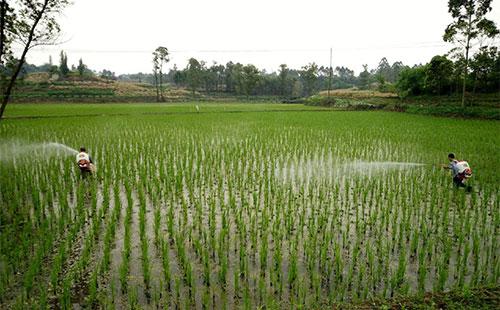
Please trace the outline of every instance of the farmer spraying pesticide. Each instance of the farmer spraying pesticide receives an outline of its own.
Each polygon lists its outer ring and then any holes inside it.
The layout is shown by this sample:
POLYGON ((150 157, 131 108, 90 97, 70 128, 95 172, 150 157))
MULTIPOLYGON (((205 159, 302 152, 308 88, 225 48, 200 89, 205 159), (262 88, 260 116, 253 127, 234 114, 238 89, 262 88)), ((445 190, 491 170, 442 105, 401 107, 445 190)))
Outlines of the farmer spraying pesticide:
POLYGON ((86 147, 81 147, 79 152, 76 156, 76 158, 77 164, 80 169, 82 173, 83 178, 84 177, 88 174, 92 175, 92 174, 96 172, 96 169, 90 156, 87 152, 85 148, 86 147))
POLYGON ((472 176, 472 171, 469 165, 466 161, 456 160, 454 153, 448 154, 448 159, 450 163, 447 165, 443 165, 443 169, 450 169, 453 177, 453 182, 456 188, 464 187, 469 193, 472 189, 471 185, 465 185, 465 181, 472 176))

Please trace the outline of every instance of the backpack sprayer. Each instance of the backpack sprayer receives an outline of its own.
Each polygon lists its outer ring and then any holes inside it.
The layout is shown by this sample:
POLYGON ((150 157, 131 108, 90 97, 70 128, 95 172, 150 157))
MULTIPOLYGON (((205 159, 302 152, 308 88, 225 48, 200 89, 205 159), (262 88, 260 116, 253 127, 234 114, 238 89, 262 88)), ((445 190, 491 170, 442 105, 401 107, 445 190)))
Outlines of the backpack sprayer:
POLYGON ((456 165, 458 173, 457 176, 462 179, 462 180, 470 178, 472 175, 472 171, 467 161, 457 161, 456 165))

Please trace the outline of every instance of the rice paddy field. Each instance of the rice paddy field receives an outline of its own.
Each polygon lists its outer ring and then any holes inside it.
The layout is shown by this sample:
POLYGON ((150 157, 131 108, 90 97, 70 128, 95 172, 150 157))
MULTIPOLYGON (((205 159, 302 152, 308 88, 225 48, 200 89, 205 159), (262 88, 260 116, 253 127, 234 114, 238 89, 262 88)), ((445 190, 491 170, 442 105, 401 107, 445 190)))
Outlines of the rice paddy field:
POLYGON ((499 145, 500 122, 493 121, 450 119, 386 112, 346 112, 292 105, 264 104, 206 104, 188 103, 156 105, 70 105, 44 104, 7 106, 6 119, 0 122, 0 308, 171 308, 188 309, 321 308, 346 305, 370 299, 422 295, 429 292, 462 291, 477 287, 499 285, 500 268, 499 145), (449 151, 468 161, 474 173, 469 182, 473 187, 471 194, 453 188, 450 173, 442 169, 449 151), (86 146, 98 169, 94 177, 82 179, 75 162, 75 148, 86 146))

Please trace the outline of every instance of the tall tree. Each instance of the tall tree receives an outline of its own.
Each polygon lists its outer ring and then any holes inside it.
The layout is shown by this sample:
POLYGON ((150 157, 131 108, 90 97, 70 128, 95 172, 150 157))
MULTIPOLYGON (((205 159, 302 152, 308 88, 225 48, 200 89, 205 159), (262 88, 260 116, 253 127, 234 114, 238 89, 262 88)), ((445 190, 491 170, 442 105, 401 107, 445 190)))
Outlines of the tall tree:
POLYGON ((242 70, 243 89, 243 93, 247 96, 251 95, 254 92, 257 85, 259 81, 259 70, 253 65, 250 64, 243 67, 242 70))
POLYGON ((224 65, 215 63, 214 61, 214 63, 210 68, 215 79, 214 81, 215 85, 215 91, 217 92, 221 91, 221 86, 223 85, 224 77, 225 79, 224 73, 225 75, 225 69, 224 65))
POLYGON ((300 76, 303 82, 303 86, 305 95, 308 96, 312 95, 317 89, 318 77, 318 68, 317 64, 313 63, 311 63, 302 67, 300 74, 300 76))
POLYGON ((356 78, 354 74, 354 71, 346 67, 338 67, 338 65, 335 69, 335 76, 336 74, 337 78, 336 86, 333 88, 348 88, 354 86, 355 80, 356 78))
POLYGON ((202 74, 203 74, 202 70, 202 66, 200 62, 196 59, 195 58, 191 58, 188 60, 188 64, 186 69, 186 73, 187 83, 189 87, 192 91, 193 95, 200 85, 202 81, 202 74))
POLYGON ((176 64, 174 64, 174 66, 172 70, 170 71, 173 71, 172 76, 173 74, 172 79, 173 81, 177 87, 182 86, 185 84, 185 72, 178 69, 176 64))
POLYGON ((15 83, 24 64, 28 52, 32 47, 42 45, 53 44, 57 39, 60 32, 60 27, 56 19, 59 14, 69 3, 69 0, 17 0, 15 8, 10 8, 6 5, 6 1, 2 0, 0 8, 0 16, 4 15, 4 20, 0 22, 4 23, 0 35, 0 64, 3 64, 3 57, 5 53, 7 45, 10 41, 15 41, 22 46, 22 51, 11 74, 5 89, 2 88, 0 114, 0 120, 8 103, 15 83), (12 9, 11 14, 7 13, 8 9, 12 9))
POLYGON ((83 76, 85 72, 87 67, 86 66, 83 62, 82 58, 79 59, 79 65, 78 63, 77 69, 79 73, 80 77, 84 77, 83 76))
POLYGON ((224 70, 225 90, 227 92, 231 93, 235 91, 234 86, 234 78, 233 74, 234 64, 232 61, 229 61, 226 65, 224 70))
POLYGON ((218 83, 218 71, 217 64, 214 60, 212 66, 208 67, 207 66, 205 62, 202 62, 202 74, 206 92, 212 92, 217 91, 218 83))
POLYGON ((63 78, 67 77, 70 70, 67 63, 67 55, 62 51, 60 52, 60 56, 59 69, 60 77, 63 78))
POLYGON ((450 90, 452 84, 453 62, 445 56, 436 55, 438 56, 434 56, 426 67, 425 76, 425 87, 429 92, 434 94, 441 95, 443 90, 450 90))
POLYGON ((153 70, 155 77, 155 84, 157 96, 157 101, 164 101, 163 90, 163 68, 164 64, 168 63, 170 59, 169 58, 169 52, 166 47, 160 46, 153 52, 153 70))
POLYGON ((368 72, 368 67, 365 63, 363 66, 363 71, 359 74, 358 79, 358 83, 360 88, 363 89, 367 89, 369 88, 371 75, 369 71, 368 72))
POLYGON ((377 67, 376 71, 376 75, 378 75, 377 79, 380 80, 391 82, 393 82, 392 77, 392 69, 386 57, 383 57, 380 61, 377 67))
POLYGON ((288 94, 288 78, 289 70, 286 64, 282 64, 280 65, 279 74, 279 82, 280 92, 281 96, 286 97, 288 94))
POLYGON ((470 56, 469 54, 473 45, 473 41, 486 37, 491 38, 495 37, 499 32, 494 22, 486 18, 485 15, 492 10, 491 5, 492 0, 448 0, 448 10, 453 18, 453 22, 448 25, 443 36, 444 41, 454 43, 460 45, 459 49, 464 56, 463 78, 462 91, 462 107, 465 107, 465 101, 466 83, 468 75, 469 60, 470 56))
POLYGON ((159 60, 158 55, 155 54, 155 52, 153 52, 153 62, 152 60, 153 66, 154 84, 156 92, 156 101, 159 102, 160 100, 159 78, 159 60))
POLYGON ((425 77, 427 66, 416 66, 412 68, 408 67, 402 70, 400 74, 397 82, 395 86, 398 94, 400 98, 405 98, 409 96, 416 96, 424 94, 425 90, 425 77))
POLYGON ((490 47, 482 47, 479 52, 475 54, 470 63, 471 73, 473 77, 473 93, 474 95, 477 89, 483 92, 500 92, 500 51, 495 45, 490 47))
POLYGON ((393 63, 391 67, 391 74, 389 80, 391 83, 395 83, 398 79, 401 72, 405 68, 404 64, 400 61, 397 61, 393 63))
POLYGON ((239 95, 244 94, 245 94, 245 87, 243 77, 243 66, 241 63, 237 63, 232 66, 231 71, 231 77, 233 85, 234 92, 239 95))
POLYGON ((6 87, 9 82, 9 76, 13 66, 11 45, 12 41, 12 31, 14 28, 12 24, 15 19, 15 14, 14 16, 13 10, 9 4, 6 0, 1 0, 0 3, 0 93, 4 94, 6 87))

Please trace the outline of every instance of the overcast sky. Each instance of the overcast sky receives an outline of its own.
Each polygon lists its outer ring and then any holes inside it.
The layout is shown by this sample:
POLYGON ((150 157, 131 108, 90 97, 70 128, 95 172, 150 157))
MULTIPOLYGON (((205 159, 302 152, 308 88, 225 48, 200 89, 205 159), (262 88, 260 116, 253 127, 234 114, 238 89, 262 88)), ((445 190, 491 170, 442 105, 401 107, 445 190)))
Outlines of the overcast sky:
MULTIPOLYGON (((59 52, 62 48, 67 52, 69 64, 77 64, 80 57, 93 70, 107 69, 119 73, 151 72, 151 52, 158 46, 166 46, 171 52, 170 68, 175 64, 180 68, 184 68, 188 58, 194 57, 210 64, 214 61, 225 64, 229 60, 245 64, 250 63, 268 71, 276 71, 282 62, 297 69, 311 61, 321 65, 329 66, 329 49, 333 48, 333 66, 346 66, 358 72, 362 69, 362 64, 368 64, 369 68, 375 68, 382 57, 386 56, 390 63, 401 61, 408 65, 428 62, 433 55, 446 53, 452 47, 442 41, 443 31, 452 20, 447 10, 447 0, 310 0, 306 1, 284 0, 182 0, 175 1, 155 0, 75 0, 60 18, 65 43, 55 46, 33 49, 28 56, 28 62, 39 64, 47 62, 51 54, 56 65, 59 61, 59 52)), ((500 24, 500 3, 496 0, 489 18, 500 24)))

